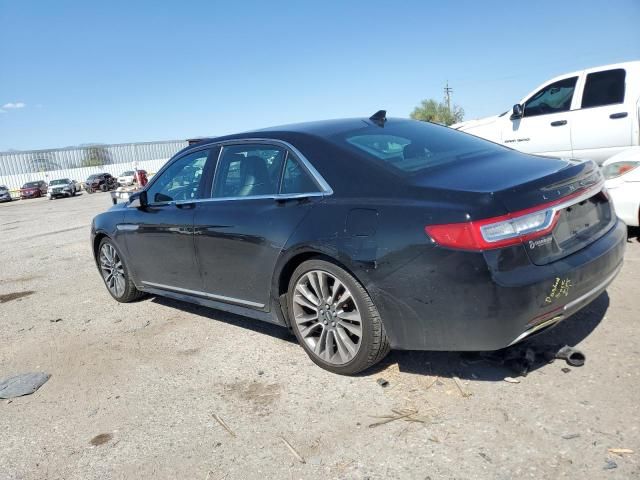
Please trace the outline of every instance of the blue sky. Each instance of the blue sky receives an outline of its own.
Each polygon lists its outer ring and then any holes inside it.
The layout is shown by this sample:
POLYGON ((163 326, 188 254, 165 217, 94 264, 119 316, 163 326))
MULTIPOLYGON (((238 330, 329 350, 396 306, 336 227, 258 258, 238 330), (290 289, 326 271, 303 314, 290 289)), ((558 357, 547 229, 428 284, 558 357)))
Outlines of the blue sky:
POLYGON ((171 139, 220 134, 306 120, 367 115, 385 107, 391 116, 406 117, 421 98, 442 98, 446 80, 454 89, 453 100, 465 109, 467 119, 501 112, 551 76, 586 67, 640 58, 640 0, 516 1, 295 1, 75 1, 0 0, 0 150, 59 147, 94 142, 112 143, 171 139))

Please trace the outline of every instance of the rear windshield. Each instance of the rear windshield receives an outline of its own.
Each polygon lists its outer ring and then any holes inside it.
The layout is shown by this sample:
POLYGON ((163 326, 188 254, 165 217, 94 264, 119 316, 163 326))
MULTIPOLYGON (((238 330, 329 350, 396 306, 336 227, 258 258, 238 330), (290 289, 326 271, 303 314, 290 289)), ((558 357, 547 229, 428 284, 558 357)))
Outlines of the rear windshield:
POLYGON ((134 172, 132 171, 126 171, 122 173, 121 176, 133 176, 134 174, 134 172))
POLYGON ((71 183, 66 179, 55 179, 57 180, 52 180, 50 183, 50 185, 58 185, 71 183))
POLYGON ((24 184, 23 188, 29 188, 38 187, 40 186, 40 182, 28 182, 24 184))
POLYGON ((401 174, 413 174, 434 166, 470 159, 504 151, 504 147, 452 129, 423 122, 406 121, 397 123, 392 121, 382 127, 370 126, 341 133, 333 137, 334 141, 350 149, 355 149, 372 160, 401 174))

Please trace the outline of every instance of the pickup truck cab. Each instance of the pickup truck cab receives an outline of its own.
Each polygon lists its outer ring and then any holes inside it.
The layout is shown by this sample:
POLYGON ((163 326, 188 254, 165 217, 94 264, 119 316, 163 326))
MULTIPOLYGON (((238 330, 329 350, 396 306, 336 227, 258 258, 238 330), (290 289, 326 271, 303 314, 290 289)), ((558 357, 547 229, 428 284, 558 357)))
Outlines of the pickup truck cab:
POLYGON ((511 110, 495 116, 453 124, 454 128, 524 152, 559 157, 571 157, 579 159, 591 159, 601 164, 607 159, 629 148, 640 144, 640 60, 587 69, 562 75, 548 80, 516 103, 511 110))

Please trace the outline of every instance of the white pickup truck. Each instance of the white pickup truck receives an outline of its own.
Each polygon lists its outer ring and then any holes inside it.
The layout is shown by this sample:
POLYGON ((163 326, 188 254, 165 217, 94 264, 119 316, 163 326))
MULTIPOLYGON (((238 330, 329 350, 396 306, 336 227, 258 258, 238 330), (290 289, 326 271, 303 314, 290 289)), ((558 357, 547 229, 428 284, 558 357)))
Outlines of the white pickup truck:
POLYGON ((629 148, 640 144, 640 60, 592 68, 562 75, 544 83, 514 105, 512 110, 495 116, 453 124, 453 128, 529 153, 561 157, 571 157, 579 159, 591 159, 601 164, 609 158, 629 148))

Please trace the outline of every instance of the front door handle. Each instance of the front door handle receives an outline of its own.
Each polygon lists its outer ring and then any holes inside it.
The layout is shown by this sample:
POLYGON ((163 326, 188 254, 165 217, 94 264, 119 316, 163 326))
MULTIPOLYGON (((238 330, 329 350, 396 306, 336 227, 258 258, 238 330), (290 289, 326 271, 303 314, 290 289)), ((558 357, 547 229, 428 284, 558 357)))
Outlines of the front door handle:
POLYGON ((189 209, 194 208, 195 204, 195 202, 181 202, 175 204, 177 208, 184 209, 189 209))
POLYGON ((565 120, 561 120, 557 121, 554 121, 549 124, 554 127, 558 126, 562 126, 567 124, 567 121, 565 120))
POLYGON ((628 116, 628 113, 626 112, 617 112, 619 113, 614 113, 609 116, 610 119, 615 119, 624 118, 628 116))

